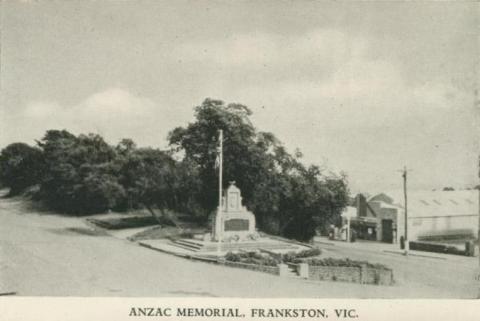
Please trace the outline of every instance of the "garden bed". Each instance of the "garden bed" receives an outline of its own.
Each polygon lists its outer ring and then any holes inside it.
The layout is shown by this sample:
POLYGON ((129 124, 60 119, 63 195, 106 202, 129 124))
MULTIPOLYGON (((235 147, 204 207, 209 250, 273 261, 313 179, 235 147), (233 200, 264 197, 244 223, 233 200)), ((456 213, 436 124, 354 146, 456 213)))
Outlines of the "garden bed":
POLYGON ((228 252, 225 256, 225 261, 235 263, 251 264, 255 265, 276 267, 280 262, 279 260, 266 253, 252 252, 242 252, 238 253, 228 252))
POLYGON ((128 216, 130 217, 112 218, 98 219, 94 218, 86 219, 90 222, 105 229, 114 230, 133 228, 146 227, 150 226, 159 225, 156 219, 151 216, 128 216))
POLYGON ((320 256, 322 252, 319 248, 314 247, 307 250, 305 250, 298 252, 289 252, 281 256, 281 260, 286 263, 301 263, 306 259, 320 256))

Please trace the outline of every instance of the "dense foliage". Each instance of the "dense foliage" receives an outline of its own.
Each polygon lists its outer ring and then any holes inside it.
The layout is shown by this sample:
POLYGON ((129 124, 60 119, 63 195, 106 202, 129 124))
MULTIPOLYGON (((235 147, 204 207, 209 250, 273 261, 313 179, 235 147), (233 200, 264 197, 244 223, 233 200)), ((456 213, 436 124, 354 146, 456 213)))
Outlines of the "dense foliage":
POLYGON ((38 198, 57 211, 79 215, 105 212, 111 209, 118 210, 145 207, 159 220, 166 217, 172 221, 176 220, 172 213, 182 213, 206 220, 218 205, 218 171, 215 165, 218 154, 218 133, 221 128, 224 133, 224 188, 233 180, 242 191, 244 203, 255 215, 260 228, 268 232, 304 241, 311 239, 316 229, 338 218, 348 201, 348 188, 344 177, 326 175, 316 166, 306 166, 301 163, 301 153, 296 151, 292 156, 272 133, 260 132, 255 129, 249 118, 251 112, 246 106, 238 104, 227 104, 218 100, 207 99, 195 109, 195 120, 187 126, 175 128, 169 135, 170 150, 166 151, 150 148, 138 148, 132 140, 124 139, 116 146, 109 145, 98 135, 74 135, 65 130, 50 130, 37 142, 38 146, 32 147, 22 143, 11 144, 2 150, 0 156, 0 179, 3 185, 10 188, 12 194, 20 193, 30 186, 39 185, 38 198))
POLYGON ((208 212, 213 211, 218 205, 217 189, 211 187, 217 185, 218 173, 215 167, 218 143, 218 130, 222 129, 224 133, 224 182, 226 187, 229 181, 236 181, 236 185, 241 189, 245 205, 255 214, 260 228, 268 232, 304 241, 311 239, 317 227, 328 223, 340 216, 341 212, 348 202, 348 188, 344 177, 325 176, 317 166, 306 167, 300 161, 301 153, 297 151, 294 155, 289 154, 277 138, 271 133, 257 132, 250 121, 251 111, 245 106, 237 104, 226 104, 222 101, 208 99, 195 108, 195 121, 187 126, 174 129, 168 137, 174 151, 184 153, 184 160, 193 164, 198 172, 201 187, 195 200, 208 212))
POLYGON ((30 186, 37 184, 40 180, 44 166, 42 151, 39 148, 33 147, 23 143, 13 143, 3 149, 0 155, 0 180, 3 186, 10 187, 10 195, 15 195, 21 192, 30 186))
POLYGON ((82 135, 76 136, 66 131, 49 130, 38 144, 42 148, 45 162, 45 169, 41 182, 39 196, 53 209, 67 213, 86 214, 103 212, 117 206, 125 194, 123 187, 119 184, 114 164, 116 154, 113 148, 108 145, 99 135, 82 135))

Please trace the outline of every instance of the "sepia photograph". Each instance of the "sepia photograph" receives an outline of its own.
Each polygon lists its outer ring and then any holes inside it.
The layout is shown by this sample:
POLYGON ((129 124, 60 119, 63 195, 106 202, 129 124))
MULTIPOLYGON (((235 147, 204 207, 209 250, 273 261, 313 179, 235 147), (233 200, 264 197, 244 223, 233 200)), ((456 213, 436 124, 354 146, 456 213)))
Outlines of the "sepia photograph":
MULTIPOLYGON (((480 299, 480 196, 479 3, 475 1, 375 1, 243 0, 29 1, 1 0, 0 13, 0 298, 37 297, 185 298, 292 299, 480 299)), ((354 309, 329 311, 321 308, 252 309, 243 311, 234 307, 127 307, 124 316, 250 318, 358 318, 354 309)))

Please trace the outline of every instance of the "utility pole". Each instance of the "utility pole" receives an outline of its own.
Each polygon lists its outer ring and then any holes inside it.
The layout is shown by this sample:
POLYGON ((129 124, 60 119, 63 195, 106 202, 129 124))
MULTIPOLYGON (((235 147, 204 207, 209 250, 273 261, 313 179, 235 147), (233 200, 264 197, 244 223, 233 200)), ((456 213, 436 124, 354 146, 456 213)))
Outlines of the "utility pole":
POLYGON ((407 196, 407 167, 405 166, 402 173, 403 181, 404 201, 404 246, 405 252, 403 254, 408 255, 409 248, 408 235, 408 217, 407 196))
MULTIPOLYGON (((478 225, 478 229, 477 240, 478 248, 479 264, 479 268, 476 272, 476 274, 474 278, 477 283, 480 281, 480 184, 477 184, 476 188, 478 189, 478 198, 479 196, 478 203, 479 218, 478 225)), ((480 156, 479 154, 478 161, 478 176, 480 180, 480 156)), ((480 299, 480 286, 478 286, 477 299, 480 299)), ((475 245, 473 251, 475 255, 475 245)))

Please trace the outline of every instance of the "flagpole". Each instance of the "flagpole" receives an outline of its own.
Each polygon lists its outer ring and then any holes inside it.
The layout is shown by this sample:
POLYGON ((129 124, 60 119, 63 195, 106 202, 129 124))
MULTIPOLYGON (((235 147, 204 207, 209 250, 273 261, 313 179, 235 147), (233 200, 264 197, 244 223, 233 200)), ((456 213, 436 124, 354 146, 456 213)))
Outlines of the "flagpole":
MULTIPOLYGON (((223 169, 223 130, 219 130, 219 150, 220 148, 219 155, 219 200, 218 213, 219 217, 218 222, 223 225, 222 208, 222 191, 223 169)), ((221 225, 218 229, 219 234, 218 237, 217 252, 218 256, 220 256, 221 248, 222 228, 223 229, 221 225)))

